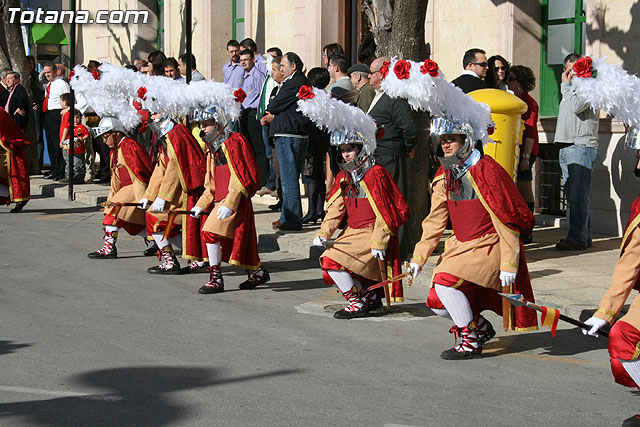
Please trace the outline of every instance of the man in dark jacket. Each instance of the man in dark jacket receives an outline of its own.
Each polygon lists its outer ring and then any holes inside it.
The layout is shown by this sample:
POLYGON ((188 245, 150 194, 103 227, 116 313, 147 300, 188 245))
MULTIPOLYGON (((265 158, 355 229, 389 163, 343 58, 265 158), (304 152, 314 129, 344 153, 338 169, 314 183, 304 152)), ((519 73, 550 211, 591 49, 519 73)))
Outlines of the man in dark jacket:
POLYGON ((9 94, 6 104, 2 106, 18 125, 23 132, 26 132, 28 121, 29 101, 27 93, 20 83, 20 74, 14 71, 7 73, 5 80, 9 94))
POLYGON ((463 66, 464 70, 462 74, 451 82, 456 86, 460 88, 465 94, 475 90, 486 88, 486 85, 483 79, 484 79, 488 70, 488 61, 484 50, 476 48, 472 48, 465 52, 463 59, 463 66))
POLYGON ((276 96, 269 103, 266 114, 261 120, 261 125, 270 124, 269 135, 275 139, 276 152, 279 161, 282 190, 282 206, 280 220, 273 223, 274 230, 282 231, 293 231, 302 229, 302 208, 300 198, 299 181, 308 145, 308 137, 311 126, 310 121, 301 112, 297 111, 297 95, 301 86, 310 84, 308 80, 302 72, 303 63, 298 55, 292 52, 287 52, 281 60, 281 69, 285 77, 281 87, 276 96))

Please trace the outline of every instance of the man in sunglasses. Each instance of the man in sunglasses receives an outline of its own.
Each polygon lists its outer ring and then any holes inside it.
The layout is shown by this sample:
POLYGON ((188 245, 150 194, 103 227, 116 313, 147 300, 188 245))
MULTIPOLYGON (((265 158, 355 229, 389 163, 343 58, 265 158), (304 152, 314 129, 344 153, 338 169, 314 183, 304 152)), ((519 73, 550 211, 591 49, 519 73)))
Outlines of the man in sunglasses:
POLYGON ((477 48, 473 48, 466 51, 463 58, 463 66, 464 70, 461 75, 452 81, 453 84, 461 89, 465 94, 475 90, 487 88, 484 79, 488 70, 488 61, 484 50, 477 48))

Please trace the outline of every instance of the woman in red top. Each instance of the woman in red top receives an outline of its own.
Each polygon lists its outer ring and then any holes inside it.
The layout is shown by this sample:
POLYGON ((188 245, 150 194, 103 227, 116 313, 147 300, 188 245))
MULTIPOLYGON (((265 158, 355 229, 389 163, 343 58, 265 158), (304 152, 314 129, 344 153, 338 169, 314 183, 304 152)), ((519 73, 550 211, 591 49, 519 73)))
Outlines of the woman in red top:
MULTIPOLYGON (((534 196, 532 186, 533 177, 532 172, 533 165, 538 155, 539 144, 537 126, 539 108, 537 102, 528 94, 535 86, 535 76, 532 70, 528 67, 520 65, 510 67, 508 81, 508 87, 512 92, 526 103, 528 107, 527 111, 522 115, 524 126, 523 142, 520 147, 520 161, 518 166, 517 181, 517 188, 525 200, 530 210, 534 212, 534 196)), ((522 236, 523 243, 531 243, 531 236, 522 236)))

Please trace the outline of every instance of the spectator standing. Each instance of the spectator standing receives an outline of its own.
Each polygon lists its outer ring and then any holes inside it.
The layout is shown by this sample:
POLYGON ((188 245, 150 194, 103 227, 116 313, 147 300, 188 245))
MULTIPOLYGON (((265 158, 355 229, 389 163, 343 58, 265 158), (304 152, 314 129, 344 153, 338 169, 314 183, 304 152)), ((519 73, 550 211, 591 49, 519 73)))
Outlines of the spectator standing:
POLYGON ((268 114, 262 118, 262 124, 270 123, 270 136, 274 136, 277 155, 279 160, 282 185, 282 194, 283 200, 280 220, 273 223, 274 230, 289 231, 302 230, 302 209, 300 197, 299 181, 308 144, 308 136, 311 125, 310 121, 297 110, 297 95, 301 86, 309 84, 308 80, 302 72, 304 65, 299 56, 292 52, 287 52, 283 57, 281 63, 281 69, 285 77, 282 86, 275 97, 269 104, 267 108, 268 114))
POLYGON ((369 67, 364 64, 355 64, 348 69, 347 73, 354 87, 358 94, 355 100, 356 105, 365 112, 368 111, 370 105, 376 93, 374 88, 370 84, 369 79, 371 72, 369 67))
POLYGON ((331 43, 323 46, 322 57, 324 66, 328 69, 330 64, 329 59, 333 54, 344 54, 344 50, 340 44, 336 43, 331 43))
POLYGON ((353 85, 347 73, 350 63, 348 58, 342 54, 333 54, 330 58, 329 70, 332 80, 336 82, 330 86, 329 91, 332 97, 336 98, 348 104, 353 103, 358 94, 353 85))
POLYGON ((51 163, 51 171, 43 177, 46 179, 62 179, 65 175, 65 163, 60 145, 59 133, 61 121, 61 109, 60 96, 65 93, 70 93, 70 88, 63 75, 63 68, 60 68, 53 64, 49 63, 43 67, 44 75, 48 82, 45 91, 45 97, 43 103, 42 110, 45 115, 44 121, 48 152, 51 163))
POLYGON ((267 65, 265 56, 264 56, 258 52, 257 45, 253 39, 249 38, 246 38, 240 42, 240 50, 241 52, 246 49, 248 49, 252 51, 254 55, 255 62, 255 66, 259 69, 266 74, 267 70, 267 65))
POLYGON ((171 79, 180 81, 184 81, 184 79, 180 73, 179 65, 176 59, 172 57, 168 57, 164 62, 164 73, 165 77, 171 78, 171 79))
MULTIPOLYGON (((270 54, 267 58, 267 73, 260 94, 260 98, 256 117, 260 120, 265 115, 266 107, 270 101, 271 95, 275 87, 280 85, 274 79, 272 75, 273 60, 277 57, 281 58, 281 51, 278 47, 268 49, 266 53, 270 54)), ((268 160, 269 168, 269 175, 265 187, 261 188, 256 194, 262 196, 269 193, 275 195, 276 186, 275 169, 273 163, 273 150, 269 143, 268 126, 261 126, 262 136, 266 156, 268 160)), ((277 66, 279 71, 280 66, 279 62, 277 66)))
POLYGON ((235 89, 241 87, 243 82, 244 71, 241 66, 239 60, 240 44, 235 40, 229 40, 227 44, 227 54, 231 60, 228 63, 224 64, 222 69, 224 82, 228 84, 235 89))
POLYGON ((163 52, 158 50, 153 52, 148 55, 148 73, 151 75, 157 75, 159 76, 164 75, 164 64, 166 57, 163 52))
MULTIPOLYGON (((524 124, 523 142, 520 146, 520 157, 517 174, 517 187, 519 191, 532 213, 534 213, 535 203, 532 185, 533 178, 532 170, 539 151, 539 144, 537 127, 539 108, 537 103, 528 93, 535 88, 535 76, 532 70, 528 67, 520 65, 511 67, 507 80, 508 84, 508 89, 526 103, 528 107, 527 111, 521 117, 524 124)), ((524 244, 531 243, 532 239, 531 235, 522 235, 522 240, 524 244)))
POLYGON ((248 48, 240 52, 240 63, 244 72, 242 88, 246 94, 246 98, 242 102, 242 110, 240 120, 240 126, 243 134, 247 139, 253 149, 260 174, 260 188, 265 186, 269 177, 269 165, 262 136, 262 131, 260 123, 257 117, 259 103, 262 88, 266 78, 266 73, 257 67, 253 51, 248 48))
MULTIPOLYGON (((85 151, 83 138, 78 138, 77 143, 75 135, 79 133, 75 132, 73 139, 69 137, 69 131, 71 116, 71 108, 72 98, 70 93, 65 93, 60 96, 60 101, 62 108, 62 118, 59 132, 60 136, 60 146, 63 151, 64 160, 68 163, 70 155, 74 155, 73 170, 73 176, 72 178, 74 183, 84 183, 85 174, 84 157, 85 151)), ((58 181, 62 182, 68 182, 70 177, 66 176, 58 181)), ((74 124, 76 114, 81 115, 80 111, 74 109, 74 124)), ((81 135, 84 132, 80 131, 81 135)))
POLYGON ((557 250, 584 250, 591 245, 592 238, 590 224, 590 200, 592 168, 598 153, 598 141, 599 111, 594 111, 589 103, 571 89, 572 70, 574 63, 581 57, 573 52, 563 60, 564 70, 561 76, 561 98, 554 143, 564 143, 570 145, 560 150, 559 157, 565 194, 569 205, 569 230, 566 239, 561 239, 555 246, 557 250))
MULTIPOLYGON (((303 225, 312 221, 315 224, 318 220, 322 221, 324 217, 324 202, 326 194, 324 165, 326 156, 330 145, 330 136, 328 132, 312 125, 309 136, 309 144, 305 158, 304 168, 302 174, 302 181, 305 186, 305 191, 308 201, 308 212, 302 220, 303 225)), ((311 85, 316 88, 324 90, 329 83, 330 79, 329 71, 326 68, 320 67, 310 69, 307 75, 311 85)))
MULTIPOLYGON (((191 54, 191 65, 192 69, 191 74, 191 81, 197 81, 206 80, 204 76, 197 70, 196 61, 195 55, 191 54)), ((179 72, 183 75, 186 81, 187 69, 187 63, 188 57, 186 53, 179 56, 178 61, 179 72)))
POLYGON ((466 51, 463 58, 463 68, 464 70, 461 75, 452 81, 453 84, 461 89, 465 94, 475 90, 486 88, 486 85, 483 79, 484 79, 489 68, 488 61, 484 50, 476 48, 473 48, 466 51))
POLYGON ((488 60, 489 69, 485 78, 485 83, 487 88, 493 88, 507 91, 507 78, 509 74, 510 65, 506 59, 499 55, 493 55, 488 60))
POLYGON ((12 70, 7 68, 1 72, 0 73, 0 107, 4 107, 7 101, 9 95, 9 91, 6 84, 6 77, 8 73, 12 71, 12 70))
POLYGON ((38 154, 39 168, 42 169, 44 148, 43 127, 43 123, 42 104, 44 100, 44 89, 40 80, 39 75, 36 69, 36 63, 35 58, 31 56, 27 56, 29 70, 31 79, 30 78, 30 83, 32 95, 32 110, 33 112, 35 125, 37 150, 38 154))
POLYGON ((4 107, 5 111, 11 116, 18 125, 25 134, 28 122, 29 101, 27 93, 23 86, 20 83, 20 74, 14 71, 10 71, 6 76, 5 81, 9 95, 4 107))

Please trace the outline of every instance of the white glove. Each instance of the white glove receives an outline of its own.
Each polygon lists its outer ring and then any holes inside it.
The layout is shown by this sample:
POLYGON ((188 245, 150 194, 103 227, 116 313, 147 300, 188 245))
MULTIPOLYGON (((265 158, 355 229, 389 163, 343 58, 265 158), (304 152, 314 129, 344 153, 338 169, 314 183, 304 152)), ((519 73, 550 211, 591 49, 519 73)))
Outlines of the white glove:
POLYGON ((596 337, 598 337, 597 331, 601 328, 605 326, 608 322, 599 318, 595 317, 592 317, 585 321, 586 325, 592 326, 590 330, 582 329, 582 333, 585 335, 590 335, 596 337))
POLYGON ((150 202, 147 198, 143 198, 139 201, 139 205, 140 203, 142 209, 145 210, 148 208, 150 202))
POLYGON ((152 211, 155 212, 162 212, 164 209, 166 201, 160 198, 156 198, 152 205, 152 211))
POLYGON ((313 242, 312 242, 314 246, 324 246, 323 243, 327 241, 326 240, 325 238, 320 236, 316 236, 313 240, 313 242))
POLYGON ((421 272, 421 267, 416 263, 410 263, 409 267, 410 271, 410 273, 413 279, 416 279, 421 272))
POLYGON ((218 208, 217 215, 218 220, 222 220, 229 217, 233 214, 233 211, 229 208, 225 206, 221 206, 218 208))
POLYGON ((384 249, 373 249, 372 247, 371 252, 373 257, 375 258, 379 258, 380 260, 384 260, 384 259, 386 252, 384 249))
POLYGON ((199 218, 199 217, 203 211, 203 209, 197 206, 196 206, 192 208, 191 213, 192 211, 191 216, 194 218, 199 218))
POLYGON ((503 287, 512 285, 515 281, 517 273, 516 273, 501 271, 499 276, 503 287))

